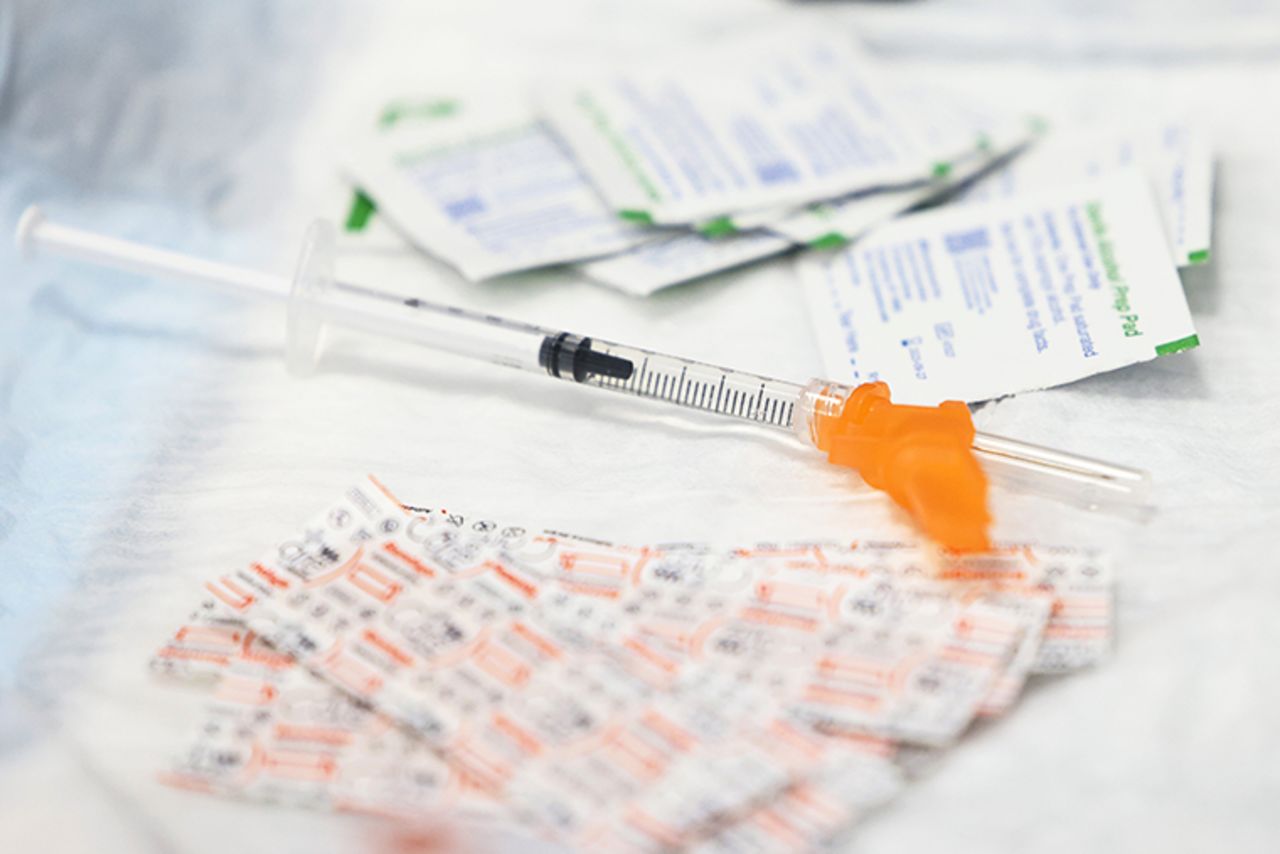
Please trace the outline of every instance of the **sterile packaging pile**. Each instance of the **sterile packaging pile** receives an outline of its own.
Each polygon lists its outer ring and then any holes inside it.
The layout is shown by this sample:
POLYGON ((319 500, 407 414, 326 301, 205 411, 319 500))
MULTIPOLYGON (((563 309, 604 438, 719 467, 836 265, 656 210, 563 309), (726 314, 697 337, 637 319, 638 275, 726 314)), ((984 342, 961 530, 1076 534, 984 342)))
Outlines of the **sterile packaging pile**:
POLYGON ((885 379, 902 402, 977 401, 1061 383, 1197 346, 1197 340, 1176 269, 1208 260, 1211 227, 1212 161, 1208 145, 1191 125, 1175 117, 1108 124, 1086 117, 1021 115, 977 101, 971 94, 884 73, 849 33, 797 29, 736 37, 644 67, 578 80, 537 80, 524 98, 391 104, 377 126, 349 143, 341 165, 359 192, 348 225, 358 230, 375 209, 418 247, 475 280, 555 265, 635 296, 786 254, 795 254, 828 377, 844 382, 885 379), (1021 349, 1030 335, 1037 358, 1027 360, 1021 349), (1017 281, 1017 290, 999 291, 999 280, 1017 281))
MULTIPOLYGON (((1031 676, 1068 673, 1104 659, 1112 640, 1112 567, 1081 539, 1049 546, 1034 537, 966 556, 893 536, 853 541, 617 544, 399 500, 369 477, 263 556, 208 579, 200 599, 151 661, 157 676, 197 692, 201 715, 162 779, 190 791, 410 819, 495 822, 577 850, 804 851, 839 839, 976 724, 1010 711, 1031 676)), ((1208 258, 1211 211, 1211 154, 1190 126, 1174 120, 1117 128, 1011 116, 941 88, 890 80, 847 34, 799 30, 734 38, 688 59, 581 80, 539 80, 526 98, 393 104, 342 160, 357 190, 348 231, 384 215, 407 239, 473 280, 556 266, 636 296, 791 252, 830 379, 850 385, 885 380, 902 403, 973 402, 1057 384, 1197 346, 1177 267, 1208 258)), ((687 365, 653 397, 687 406, 716 386, 686 380, 687 365)))
POLYGON ((396 816, 467 816, 509 823, 580 850, 802 851, 839 836, 902 789, 923 759, 957 741, 977 718, 1006 714, 1031 674, 1066 673, 1104 658, 1112 633, 1111 569, 1100 555, 1072 548, 1009 544, 981 556, 960 557, 903 542, 773 543, 714 550, 694 544, 623 546, 442 509, 404 506, 372 477, 353 486, 300 531, 252 561, 208 580, 197 605, 152 660, 157 675, 203 693, 204 713, 162 779, 188 789, 264 801, 396 816))

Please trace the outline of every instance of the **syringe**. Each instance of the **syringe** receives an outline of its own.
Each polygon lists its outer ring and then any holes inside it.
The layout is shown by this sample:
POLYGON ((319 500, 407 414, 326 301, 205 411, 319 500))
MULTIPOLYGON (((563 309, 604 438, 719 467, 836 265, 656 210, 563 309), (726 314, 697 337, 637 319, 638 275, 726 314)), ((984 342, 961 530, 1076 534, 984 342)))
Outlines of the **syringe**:
MULTIPOLYGON (((50 222, 34 205, 23 214, 16 231, 16 244, 26 258, 39 253, 58 254, 118 269, 197 283, 224 291, 282 302, 287 308, 286 361, 291 372, 302 376, 315 370, 324 326, 331 324, 615 392, 789 432, 802 442, 819 448, 823 421, 840 416, 854 388, 824 380, 796 383, 413 298, 405 298, 333 279, 335 229, 321 220, 309 228, 292 278, 193 257, 50 222)), ((1087 508, 1140 506, 1145 500, 1149 480, 1143 471, 1011 439, 974 432, 971 446, 984 471, 998 482, 1062 499, 1087 508)))

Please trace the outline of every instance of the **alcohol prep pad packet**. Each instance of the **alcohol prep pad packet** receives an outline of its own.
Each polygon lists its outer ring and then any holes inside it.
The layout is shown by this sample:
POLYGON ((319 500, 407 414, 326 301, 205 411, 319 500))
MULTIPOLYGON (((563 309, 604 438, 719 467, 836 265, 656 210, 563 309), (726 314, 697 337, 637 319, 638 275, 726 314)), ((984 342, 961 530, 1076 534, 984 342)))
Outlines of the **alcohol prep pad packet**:
POLYGON ((933 84, 926 86, 917 84, 903 87, 903 96, 920 109, 926 139, 940 150, 947 140, 970 139, 973 145, 945 162, 938 162, 935 176, 917 184, 868 192, 862 192, 805 206, 764 224, 766 228, 797 243, 819 248, 833 248, 857 239, 872 228, 913 208, 929 203, 979 179, 1005 161, 1013 160, 1041 134, 1040 124, 1034 117, 1004 114, 995 110, 984 109, 977 102, 933 84))
POLYGON ((647 296, 666 287, 693 280, 778 255, 792 248, 791 240, 766 230, 756 229, 717 238, 708 237, 692 231, 678 231, 658 237, 624 253, 584 263, 578 267, 588 278, 634 296, 647 296))
POLYGON ((678 61, 617 71, 588 81, 543 83, 538 93, 543 115, 563 138, 610 205, 623 216, 659 224, 688 224, 742 211, 801 204, 841 196, 858 190, 920 180, 929 176, 936 155, 965 149, 971 140, 959 137, 953 145, 930 144, 920 124, 904 112, 898 89, 884 80, 874 60, 860 52, 850 37, 802 28, 742 37, 678 61))
POLYGON ((1212 182, 1213 162, 1210 144, 1191 124, 1181 121, 1172 120, 1111 128, 1053 131, 995 175, 974 185, 963 198, 973 201, 1009 198, 1080 180, 1100 177, 1121 168, 1137 168, 1147 176, 1158 202, 1175 262, 1180 267, 1203 263, 1209 260, 1212 224, 1212 182))
POLYGON ((621 252, 651 238, 649 233, 612 215, 558 139, 525 107, 505 104, 466 112, 443 123, 366 136, 350 146, 343 163, 346 173, 417 246, 456 267, 465 277, 474 280, 621 252))
POLYGON ((911 104, 911 121, 935 159, 930 176, 905 184, 860 190, 831 199, 815 200, 803 206, 740 211, 697 224, 697 229, 710 237, 764 227, 797 243, 830 247, 856 238, 872 226, 975 179, 1026 146, 1043 133, 1045 125, 1039 117, 1013 112, 929 80, 895 78, 892 85, 894 104, 911 104))
POLYGON ((851 383, 885 380, 898 401, 930 405, 949 398, 972 402, 1065 383, 1196 346, 1198 341, 1148 181, 1141 173, 1123 170, 1097 182, 1080 184, 1031 197, 931 210, 891 222, 841 252, 806 254, 798 264, 827 374, 833 379, 851 383))

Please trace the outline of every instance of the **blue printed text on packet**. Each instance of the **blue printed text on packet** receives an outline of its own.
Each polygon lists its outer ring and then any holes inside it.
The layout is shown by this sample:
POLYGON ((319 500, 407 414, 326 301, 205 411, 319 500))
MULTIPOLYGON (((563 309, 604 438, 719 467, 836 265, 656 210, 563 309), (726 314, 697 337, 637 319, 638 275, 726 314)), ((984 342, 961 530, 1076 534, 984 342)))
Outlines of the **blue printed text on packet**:
POLYGON ((932 404, 949 398, 973 402, 1068 382, 1194 346, 1198 343, 1177 272, 1172 262, 1148 181, 1134 171, 1035 197, 933 210, 895 220, 838 253, 812 253, 799 261, 805 292, 829 378, 846 382, 888 381, 898 401, 932 404))

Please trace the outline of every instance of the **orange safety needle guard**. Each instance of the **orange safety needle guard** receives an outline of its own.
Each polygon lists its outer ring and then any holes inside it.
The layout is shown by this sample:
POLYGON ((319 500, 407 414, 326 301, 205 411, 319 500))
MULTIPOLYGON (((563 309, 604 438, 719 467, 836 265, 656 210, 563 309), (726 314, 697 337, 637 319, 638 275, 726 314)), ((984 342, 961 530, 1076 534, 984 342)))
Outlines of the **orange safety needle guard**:
POLYGON ((973 450, 975 430, 968 407, 960 401, 947 401, 933 407, 894 404, 887 383, 873 382, 860 385, 851 392, 838 414, 815 414, 813 426, 815 443, 832 464, 854 468, 870 486, 883 490, 914 519, 926 535, 944 547, 963 553, 989 550, 988 480, 973 450))

